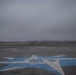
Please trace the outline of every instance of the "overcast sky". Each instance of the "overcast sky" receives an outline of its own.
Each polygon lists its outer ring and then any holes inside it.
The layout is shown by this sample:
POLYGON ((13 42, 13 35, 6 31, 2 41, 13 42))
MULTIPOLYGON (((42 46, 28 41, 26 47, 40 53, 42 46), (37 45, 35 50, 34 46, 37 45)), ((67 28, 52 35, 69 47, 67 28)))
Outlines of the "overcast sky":
POLYGON ((19 41, 36 40, 76 40, 76 0, 0 0, 0 41, 19 41))

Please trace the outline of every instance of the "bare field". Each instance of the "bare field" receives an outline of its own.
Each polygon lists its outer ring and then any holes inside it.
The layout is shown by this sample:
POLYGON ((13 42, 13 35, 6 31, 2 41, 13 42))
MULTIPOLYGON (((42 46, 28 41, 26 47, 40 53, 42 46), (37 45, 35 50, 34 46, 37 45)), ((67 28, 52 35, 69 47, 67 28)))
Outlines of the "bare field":
MULTIPOLYGON (((24 47, 18 47, 14 46, 16 47, 0 47, 0 60, 6 60, 6 59, 2 57, 29 57, 33 55, 45 56, 49 56, 62 55, 67 55, 67 56, 72 58, 76 58, 76 47, 49 47, 41 46, 27 47, 28 46, 24 47)), ((23 68, 25 69, 20 69, 8 71, 0 72, 0 75, 55 75, 55 74, 49 71, 43 70, 45 69, 39 69, 27 68, 23 68)), ((65 75, 76 75, 76 66, 71 66, 69 67, 62 67, 63 71, 64 71, 65 75)), ((6 65, 7 64, 0 64, 0 67, 2 67, 6 65)))

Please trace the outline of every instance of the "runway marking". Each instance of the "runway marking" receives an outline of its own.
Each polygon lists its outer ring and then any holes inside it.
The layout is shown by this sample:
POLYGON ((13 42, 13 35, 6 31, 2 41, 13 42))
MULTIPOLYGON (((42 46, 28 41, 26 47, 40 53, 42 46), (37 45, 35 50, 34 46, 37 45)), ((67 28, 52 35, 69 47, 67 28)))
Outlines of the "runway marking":
POLYGON ((66 58, 66 55, 52 56, 39 56, 33 55, 30 57, 22 57, 18 58, 4 57, 4 58, 8 59, 4 61, 0 61, 0 63, 3 63, 8 65, 3 67, 2 68, 1 66, 0 71, 4 71, 17 69, 24 68, 41 68, 52 72, 56 74, 57 75, 65 75, 61 67, 64 66, 62 67, 67 66, 76 66, 76 58, 66 58))

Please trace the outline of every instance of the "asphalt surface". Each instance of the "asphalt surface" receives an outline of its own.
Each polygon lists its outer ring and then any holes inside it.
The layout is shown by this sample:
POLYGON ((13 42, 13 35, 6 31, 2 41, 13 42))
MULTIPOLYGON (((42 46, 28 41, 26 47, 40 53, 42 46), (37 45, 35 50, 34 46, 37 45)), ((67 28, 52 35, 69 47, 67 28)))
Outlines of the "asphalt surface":
MULTIPOLYGON (((0 47, 0 61, 5 60, 7 60, 3 57, 29 57, 33 55, 45 56, 49 56, 62 55, 67 55, 67 56, 72 58, 76 58, 76 47, 51 47, 39 46, 41 47, 38 46, 36 47, 0 47)), ((57 75, 53 73, 54 72, 49 71, 39 68, 34 68, 36 69, 32 68, 26 68, 22 69, 19 69, 7 71, 0 72, 0 75, 57 75)), ((76 66, 70 66, 68 67, 62 67, 63 71, 64 71, 65 75, 76 75, 76 66)), ((6 65, 8 64, 0 64, 0 68, 6 65)))

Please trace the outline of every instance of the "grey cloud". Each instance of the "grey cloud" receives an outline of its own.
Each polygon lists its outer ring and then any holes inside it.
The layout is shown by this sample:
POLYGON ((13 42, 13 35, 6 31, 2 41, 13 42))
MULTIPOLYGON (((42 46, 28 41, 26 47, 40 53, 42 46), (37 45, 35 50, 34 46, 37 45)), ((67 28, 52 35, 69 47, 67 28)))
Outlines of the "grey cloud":
POLYGON ((1 9, 0 14, 0 40, 67 40, 72 39, 70 40, 75 39, 76 41, 76 34, 75 36, 76 28, 76 0, 9 0, 5 1, 7 0, 1 0, 3 1, 0 0, 0 11, 1 9))

